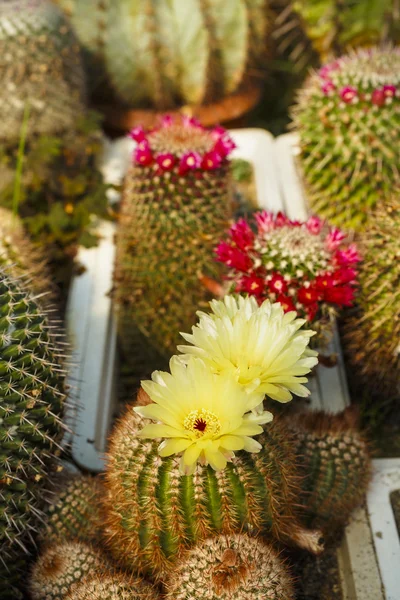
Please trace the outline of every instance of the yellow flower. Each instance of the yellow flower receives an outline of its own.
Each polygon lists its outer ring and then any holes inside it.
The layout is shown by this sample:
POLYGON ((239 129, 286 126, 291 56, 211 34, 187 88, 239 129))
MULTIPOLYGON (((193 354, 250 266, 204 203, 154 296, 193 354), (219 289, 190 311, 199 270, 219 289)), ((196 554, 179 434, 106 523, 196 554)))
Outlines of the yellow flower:
POLYGON ((215 373, 232 375, 248 392, 259 394, 260 402, 265 395, 281 402, 286 402, 292 399, 292 393, 302 396, 309 396, 309 391, 303 384, 308 380, 305 376, 317 362, 317 353, 307 348, 314 331, 301 329, 306 320, 296 318, 296 312, 285 313, 279 303, 272 304, 267 300, 259 307, 254 297, 243 298, 228 295, 221 301, 214 300, 210 303, 212 314, 198 312, 199 320, 198 324, 192 328, 192 334, 181 334, 192 346, 178 346, 178 350, 184 354, 182 358, 186 361, 191 356, 196 356, 202 359, 215 373))
POLYGON ((260 425, 272 421, 272 414, 266 411, 260 414, 255 414, 251 412, 259 402, 259 397, 249 394, 229 375, 220 375, 213 373, 203 361, 194 357, 189 358, 186 365, 180 357, 174 356, 170 362, 170 373, 157 371, 152 374, 152 381, 142 381, 142 386, 154 403, 143 407, 136 407, 135 411, 143 417, 157 421, 157 423, 145 425, 138 435, 144 438, 164 438, 159 447, 159 454, 164 457, 182 453, 181 462, 181 472, 187 475, 194 471, 197 461, 211 465, 214 470, 221 470, 234 455, 234 451, 243 450, 250 452, 258 452, 262 446, 251 437, 264 431, 260 425))

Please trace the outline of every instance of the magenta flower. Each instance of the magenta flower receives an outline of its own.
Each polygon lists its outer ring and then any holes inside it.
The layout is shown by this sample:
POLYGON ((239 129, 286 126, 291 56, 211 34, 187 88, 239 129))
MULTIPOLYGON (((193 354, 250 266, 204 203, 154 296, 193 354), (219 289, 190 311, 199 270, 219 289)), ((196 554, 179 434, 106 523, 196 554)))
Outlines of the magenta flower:
POLYGON ((340 92, 340 96, 345 103, 349 103, 353 101, 353 99, 357 97, 358 93, 356 89, 355 88, 350 86, 345 86, 340 92))
POLYGON ((161 126, 165 128, 170 126, 173 125, 174 120, 172 116, 173 115, 166 114, 168 115, 164 115, 161 120, 161 126))
POLYGON ((213 151, 219 154, 223 158, 229 155, 236 147, 236 145, 230 136, 226 134, 218 138, 214 146, 213 151))
POLYGON ((322 79, 330 79, 330 78, 332 71, 338 70, 340 67, 340 62, 337 60, 324 66, 319 70, 319 74, 322 79))
POLYGON ((203 127, 199 120, 193 117, 190 117, 186 115, 185 114, 182 118, 182 122, 185 127, 194 127, 196 128, 203 129, 203 127))
POLYGON ((383 90, 385 97, 394 97, 396 94, 396 86, 392 85, 385 85, 384 87, 383 85, 383 90))
POLYGON ((255 214, 255 218, 257 225, 259 235, 260 234, 267 233, 275 228, 274 220, 275 221, 273 213, 264 210, 255 214))
POLYGON ((183 175, 184 174, 191 170, 198 169, 201 165, 201 156, 196 152, 190 152, 186 153, 181 157, 179 167, 179 174, 183 175))
POLYGON ((323 222, 318 216, 311 216, 306 223, 307 230, 311 233, 318 235, 321 231, 324 223, 323 222))
POLYGON ((336 89, 336 87, 333 83, 333 82, 329 80, 327 81, 326 81, 322 84, 321 89, 324 94, 327 95, 336 89))
POLYGON ((237 248, 231 246, 225 242, 221 242, 216 248, 215 251, 217 256, 217 260, 229 266, 230 267, 242 272, 247 272, 253 267, 252 262, 249 256, 237 248))
MULTIPOLYGON (((293 224, 287 216, 281 211, 279 211, 276 216, 275 221, 275 226, 278 227, 282 227, 286 225, 293 224)), ((298 223, 299 222, 295 223, 298 224, 298 223)))
POLYGON ((362 258, 358 252, 356 244, 352 243, 346 248, 342 250, 336 252, 335 258, 338 264, 346 266, 347 265, 351 265, 360 262, 362 258))
POLYGON ((331 251, 336 249, 346 237, 344 233, 340 230, 337 228, 332 228, 332 229, 327 236, 325 241, 327 249, 331 251))
POLYGON ((385 103, 386 97, 385 93, 383 89, 377 89, 373 91, 371 99, 372 103, 373 104, 377 106, 383 106, 385 103))
POLYGON ((133 128, 129 134, 129 137, 135 141, 139 143, 146 140, 146 134, 142 126, 138 126, 134 128, 133 128))
POLYGON ((143 147, 138 146, 135 150, 134 153, 134 158, 135 162, 143 166, 147 166, 153 163, 153 156, 151 151, 148 145, 147 145, 143 147))
POLYGON ((176 159, 173 154, 169 153, 161 153, 163 154, 159 154, 156 158, 156 161, 160 168, 164 171, 170 171, 174 167, 176 160, 176 159))
POLYGON ((205 170, 213 170, 218 168, 221 164, 223 159, 222 158, 218 153, 214 151, 210 151, 204 155, 202 160, 201 167, 205 170))
POLYGON ((252 247, 254 242, 255 236, 251 228, 245 219, 241 218, 230 228, 230 234, 233 241, 238 248, 242 250, 247 250, 252 247))
POLYGON ((220 126, 215 126, 210 132, 211 136, 215 139, 217 140, 222 137, 226 135, 227 135, 227 131, 224 127, 220 126))

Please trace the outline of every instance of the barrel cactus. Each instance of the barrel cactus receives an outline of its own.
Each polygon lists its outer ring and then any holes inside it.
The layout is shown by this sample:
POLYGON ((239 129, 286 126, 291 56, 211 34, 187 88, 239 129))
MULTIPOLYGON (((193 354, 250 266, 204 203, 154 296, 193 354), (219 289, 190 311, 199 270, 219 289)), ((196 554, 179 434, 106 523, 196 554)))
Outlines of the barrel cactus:
POLYGON ((294 593, 292 579, 285 563, 271 545, 267 545, 259 539, 242 533, 234 535, 220 535, 206 540, 188 551, 176 567, 170 574, 166 584, 168 592, 166 596, 167 600, 183 600, 194 597, 198 600, 227 600, 233 598, 237 598, 241 600, 294 600, 294 593))
POLYGON ((103 573, 86 577, 79 583, 74 584, 64 600, 158 600, 160 597, 157 591, 148 583, 137 577, 116 573, 103 573))
POLYGON ((61 420, 65 398, 63 363, 62 353, 58 348, 46 316, 35 297, 25 290, 22 283, 13 279, 2 270, 0 276, 0 421, 0 571, 11 574, 0 578, 0 596, 6 598, 10 592, 12 577, 18 584, 22 581, 17 571, 24 552, 30 549, 40 517, 40 507, 42 500, 41 485, 48 475, 58 451, 58 443, 63 429, 61 420))
POLYGON ((309 526, 321 528, 327 536, 335 536, 348 521, 352 512, 363 502, 371 476, 371 463, 368 443, 359 429, 357 415, 352 407, 337 415, 331 415, 321 412, 310 412, 287 419, 287 426, 294 435, 296 442, 296 453, 301 471, 302 503, 304 507, 305 523, 309 526))
POLYGON ((301 90, 293 112, 294 124, 300 136, 300 151, 299 162, 309 202, 312 210, 336 225, 359 229, 365 225, 373 208, 395 196, 400 192, 400 178, 398 170, 400 155, 400 96, 399 85, 400 49, 389 47, 355 51, 328 64, 312 75, 301 90))
POLYGON ((78 43, 67 21, 60 10, 47 0, 9 0, 0 4, 0 75, 2 83, 0 94, 0 109, 2 117, 0 125, 0 141, 18 140, 26 106, 30 114, 29 128, 31 134, 53 134, 72 127, 78 114, 84 110, 86 93, 84 75, 78 43))
POLYGON ((347 361, 357 383, 376 395, 394 398, 399 396, 400 360, 400 302, 399 298, 400 274, 400 252, 399 248, 400 218, 400 203, 396 198, 380 208, 373 216, 367 228, 360 238, 360 245, 364 258, 360 272, 361 287, 357 311, 346 318, 344 325, 344 345, 347 361))
POLYGON ((253 80, 262 77, 262 65, 266 52, 269 21, 266 0, 219 0, 211 3, 197 0, 162 0, 155 2, 148 0, 138 3, 133 0, 108 1, 100 3, 96 0, 57 0, 71 18, 80 41, 88 56, 90 65, 96 67, 94 85, 104 84, 105 79, 109 80, 119 100, 131 107, 147 107, 167 110, 186 105, 197 105, 215 101, 246 87, 253 80))
POLYGON ((71 587, 89 575, 93 576, 97 572, 103 572, 107 567, 106 561, 97 550, 86 544, 71 541, 52 544, 43 550, 32 569, 29 585, 29 590, 33 600, 60 600, 64 599, 71 587))
POLYGON ((230 190, 230 174, 227 156, 235 145, 223 129, 204 130, 197 122, 186 118, 174 120, 166 117, 160 126, 148 133, 137 127, 131 134, 137 143, 133 164, 126 177, 117 242, 117 254, 115 284, 115 294, 119 318, 119 333, 126 360, 140 359, 147 347, 156 356, 152 366, 162 366, 174 351, 181 331, 189 329, 194 322, 196 309, 205 305, 211 295, 201 281, 205 277, 218 278, 219 269, 213 257, 213 247, 225 229, 232 213, 230 190), (132 346, 140 349, 132 352, 132 346))

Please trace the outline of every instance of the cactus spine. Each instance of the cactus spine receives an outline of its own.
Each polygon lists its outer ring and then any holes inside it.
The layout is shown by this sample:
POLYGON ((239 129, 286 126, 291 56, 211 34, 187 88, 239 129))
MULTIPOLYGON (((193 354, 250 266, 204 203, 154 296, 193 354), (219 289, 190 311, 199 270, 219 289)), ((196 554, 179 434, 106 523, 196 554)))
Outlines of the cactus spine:
POLYGON ((264 447, 259 454, 240 453, 223 471, 216 472, 210 467, 197 466, 193 475, 182 477, 179 472, 179 462, 173 457, 162 459, 158 454, 159 441, 141 441, 136 435, 143 422, 130 408, 112 434, 106 477, 105 511, 106 515, 105 535, 110 550, 127 568, 150 572, 156 578, 165 579, 181 551, 216 533, 229 533, 250 530, 271 533, 275 538, 287 540, 316 552, 320 551, 318 532, 305 532, 299 526, 293 512, 298 486, 291 440, 287 430, 280 427, 278 421, 257 439, 264 447))
POLYGON ((90 476, 77 475, 71 477, 59 484, 59 488, 46 510, 45 522, 46 526, 42 538, 47 541, 51 538, 57 540, 68 540, 72 539, 84 542, 95 542, 100 539, 102 522, 100 511, 100 501, 103 493, 102 486, 98 478, 90 476))
POLYGON ((72 587, 65 600, 157 600, 160 596, 149 584, 138 578, 116 573, 110 574, 105 573, 86 578, 72 587))
POLYGON ((356 416, 353 409, 349 408, 337 415, 330 415, 322 412, 308 413, 287 419, 288 426, 295 434, 297 454, 302 475, 301 484, 303 496, 302 502, 305 513, 305 523, 309 526, 321 528, 327 535, 333 536, 347 523, 353 510, 361 504, 364 498, 371 475, 371 465, 368 444, 358 429, 356 416))
POLYGON ((103 87, 106 72, 119 100, 132 107, 155 107, 161 110, 167 110, 189 104, 195 105, 215 101, 244 87, 252 81, 266 53, 268 25, 267 2, 263 0, 219 0, 215 2, 188 0, 159 1, 145 0, 139 4, 131 0, 107 1, 100 3, 95 0, 57 0, 70 16, 79 38, 89 57, 89 63, 97 65, 94 85, 102 83, 103 87))
POLYGON ((399 397, 400 359, 400 260, 399 241, 400 225, 400 202, 394 199, 377 211, 360 239, 361 250, 364 257, 360 272, 359 311, 347 317, 344 327, 344 342, 348 364, 355 375, 354 379, 367 389, 380 395, 384 393, 386 397, 399 397))
MULTIPOLYGON (((65 397, 62 357, 53 340, 52 332, 48 325, 46 313, 42 311, 35 298, 25 291, 21 284, 0 271, 0 474, 0 569, 15 572, 22 553, 31 542, 37 526, 40 504, 40 483, 47 475, 58 450, 58 443, 62 430, 61 419, 65 397)), ((5 599, 10 592, 9 583, 0 581, 0 593, 5 599)))
POLYGON ((294 124, 300 136, 300 164, 310 205, 314 211, 339 227, 362 228, 368 220, 371 209, 393 197, 400 192, 400 175, 397 167, 400 157, 400 98, 399 83, 400 50, 396 48, 387 47, 382 49, 358 50, 325 66, 316 73, 312 74, 299 95, 298 102, 293 112, 294 124))
POLYGON ((259 539, 243 534, 223 535, 208 539, 196 546, 183 557, 179 564, 171 573, 167 582, 168 592, 166 598, 170 600, 185 600, 194 595, 197 600, 227 600, 233 598, 237 598, 241 600, 263 600, 267 598, 273 600, 294 600, 294 592, 291 577, 285 564, 273 547, 264 543, 259 539))
POLYGON ((179 331, 188 331, 194 323, 196 309, 205 306, 210 294, 200 281, 201 276, 218 277, 219 269, 213 258, 213 247, 223 232, 231 213, 229 164, 226 157, 234 144, 221 128, 209 131, 190 120, 172 122, 167 118, 160 127, 147 134, 138 128, 131 133, 138 144, 135 154, 135 161, 126 178, 117 244, 116 281, 116 297, 119 313, 119 332, 126 359, 133 360, 131 347, 139 331, 144 341, 139 356, 147 346, 164 358, 168 358, 174 351, 179 339, 179 331))
POLYGON ((105 561, 97 550, 85 544, 76 542, 65 542, 51 545, 42 552, 32 569, 29 586, 30 593, 33 600, 63 600, 72 586, 89 575, 93 575, 97 571, 102 572, 106 567, 105 561))

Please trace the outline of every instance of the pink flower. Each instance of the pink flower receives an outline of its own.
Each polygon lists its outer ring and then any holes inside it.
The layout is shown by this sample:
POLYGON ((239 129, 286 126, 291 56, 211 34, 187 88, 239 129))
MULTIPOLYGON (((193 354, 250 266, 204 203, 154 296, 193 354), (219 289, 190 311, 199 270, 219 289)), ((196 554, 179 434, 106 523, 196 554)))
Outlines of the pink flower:
POLYGON ((232 139, 229 135, 225 134, 217 139, 214 146, 212 150, 217 153, 223 158, 227 156, 236 148, 236 144, 234 143, 232 139))
POLYGON ((240 289, 236 291, 242 291, 255 296, 260 297, 263 293, 265 289, 265 283, 263 279, 253 274, 246 276, 242 277, 239 284, 240 289))
POLYGON ((337 60, 322 67, 319 71, 319 76, 323 79, 329 79, 331 75, 332 71, 338 70, 340 67, 340 62, 337 60))
POLYGON ((174 120, 172 116, 173 115, 166 114, 168 115, 164 115, 161 120, 161 126, 164 128, 168 127, 172 125, 173 125, 174 120))
POLYGON ((383 90, 385 97, 394 97, 396 94, 396 86, 392 85, 385 85, 384 87, 383 85, 383 90))
POLYGON ((313 234, 317 235, 321 232, 324 222, 317 216, 311 216, 306 223, 306 227, 309 232, 313 234))
POLYGON ((156 161, 160 168, 164 171, 169 171, 173 168, 176 161, 176 159, 173 154, 169 153, 161 153, 156 157, 156 161))
POLYGON ((377 106, 383 106, 385 103, 386 97, 385 93, 383 89, 377 89, 373 91, 371 99, 372 104, 376 105, 377 106))
POLYGON ((275 226, 278 227, 282 227, 286 225, 292 224, 296 224, 291 222, 289 219, 283 212, 279 211, 276 216, 275 221, 275 226))
POLYGON ((357 246, 353 243, 346 248, 342 250, 338 250, 335 255, 336 262, 340 265, 349 265, 354 264, 361 261, 361 257, 358 252, 357 246))
POLYGON ((340 96, 345 103, 349 103, 353 101, 352 100, 358 96, 358 92, 355 88, 350 86, 345 86, 347 87, 342 88, 340 92, 340 96))
POLYGON ((332 81, 328 80, 323 83, 321 87, 322 92, 326 95, 328 95, 336 89, 336 87, 333 83, 332 81))
POLYGON ((203 127, 199 120, 193 117, 190 117, 186 115, 185 114, 182 118, 182 122, 185 127, 192 127, 196 128, 203 129, 203 127))
POLYGON ((205 170, 212 170, 216 169, 220 167, 223 159, 222 158, 218 153, 214 151, 209 151, 211 152, 208 152, 204 155, 201 163, 201 167, 205 170))
POLYGON ((260 234, 267 233, 274 229, 275 227, 274 221, 274 217, 273 213, 264 210, 259 212, 255 213, 255 218, 257 225, 259 235, 260 234))
POLYGON ((334 273, 333 276, 334 285, 352 284, 356 283, 357 275, 357 271, 354 269, 346 267, 342 267, 334 273))
POLYGON ((189 152, 184 154, 181 158, 179 166, 179 174, 182 175, 186 173, 191 170, 198 169, 201 165, 201 156, 196 152, 189 152))
POLYGON ((214 127, 210 132, 212 138, 216 140, 217 140, 226 135, 228 135, 227 132, 227 131, 224 127, 217 125, 219 126, 214 127))
POLYGON ((245 219, 241 218, 230 229, 230 234, 233 241, 238 248, 242 250, 247 250, 252 247, 254 242, 255 236, 249 225, 245 219))
POLYGON ((326 289, 325 293, 324 298, 327 302, 341 306, 352 306, 354 297, 354 289, 349 286, 337 286, 326 289))
POLYGON ((342 242, 345 238, 346 236, 342 231, 337 228, 332 228, 328 235, 327 236, 325 242, 326 246, 329 251, 332 251, 339 247, 342 242))
POLYGON ((217 255, 217 260, 224 263, 230 267, 238 270, 242 272, 247 272, 253 267, 252 262, 248 255, 244 253, 240 250, 231 246, 225 242, 221 242, 217 247, 215 251, 217 255))
POLYGON ((153 156, 151 151, 148 145, 146 145, 143 147, 139 146, 135 149, 134 154, 134 158, 135 162, 143 166, 147 166, 153 163, 153 156))
POLYGON ((267 282, 268 287, 272 293, 283 294, 287 291, 287 283, 284 278, 280 273, 274 273, 271 279, 267 282))
POLYGON ((289 312, 296 311, 296 308, 291 298, 286 296, 282 294, 282 295, 277 296, 276 301, 276 302, 280 303, 285 313, 289 312))
POLYGON ((297 297, 298 297, 299 302, 307 306, 308 305, 312 305, 316 303, 319 297, 318 291, 314 288, 311 286, 307 287, 309 288, 303 287, 301 287, 298 291, 297 297))
POLYGON ((129 134, 129 137, 135 141, 139 143, 139 142, 146 141, 146 134, 142 126, 138 126, 134 128, 133 128, 129 134))

